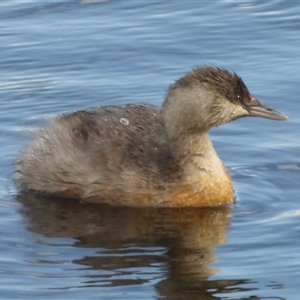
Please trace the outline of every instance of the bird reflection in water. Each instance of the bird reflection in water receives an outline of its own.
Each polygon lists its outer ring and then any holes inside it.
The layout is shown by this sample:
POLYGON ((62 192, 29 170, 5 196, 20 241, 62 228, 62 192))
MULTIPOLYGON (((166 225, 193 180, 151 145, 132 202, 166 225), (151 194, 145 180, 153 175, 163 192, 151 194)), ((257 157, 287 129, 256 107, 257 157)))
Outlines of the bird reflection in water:
POLYGON ((98 248, 94 255, 88 256, 83 249, 82 256, 72 261, 75 265, 88 266, 91 270, 102 271, 97 275, 91 276, 83 285, 110 287, 136 285, 155 281, 155 287, 161 297, 165 299, 220 299, 214 294, 227 291, 232 293, 232 287, 238 291, 243 290, 247 280, 210 280, 211 276, 217 274, 219 270, 208 265, 216 261, 215 247, 226 243, 227 228, 230 224, 231 207, 227 206, 199 208, 182 208, 178 209, 160 208, 139 209, 135 208, 114 207, 96 204, 83 204, 73 201, 44 198, 28 192, 20 194, 18 198, 22 205, 20 211, 24 218, 29 231, 43 236, 47 238, 73 238, 75 241, 73 246, 87 248, 98 248), (135 275, 136 268, 143 269, 148 273, 144 276, 142 271, 135 275), (149 275, 149 268, 154 269, 153 278, 149 275), (104 271, 109 271, 109 276, 104 271), (157 283, 158 278, 162 279, 157 283))

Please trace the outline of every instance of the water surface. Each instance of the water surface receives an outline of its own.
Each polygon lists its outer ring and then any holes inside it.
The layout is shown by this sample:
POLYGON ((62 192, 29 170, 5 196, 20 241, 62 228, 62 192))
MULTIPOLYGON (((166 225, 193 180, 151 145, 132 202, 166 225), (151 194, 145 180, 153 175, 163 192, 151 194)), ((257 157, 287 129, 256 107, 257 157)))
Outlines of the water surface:
POLYGON ((1 29, 0 80, 1 106, 0 116, 1 166, 0 210, 1 220, 0 298, 5 299, 213 299, 298 299, 300 263, 299 218, 300 213, 299 194, 299 97, 300 39, 300 4, 295 1, 172 1, 68 1, 1 1, 0 6, 1 29), (33 130, 50 116, 85 107, 141 101, 158 105, 162 103, 168 85, 193 67, 205 64, 210 64, 236 71, 244 80, 252 93, 263 102, 287 114, 291 118, 287 123, 252 118, 237 121, 212 131, 212 138, 218 152, 232 174, 237 198, 236 203, 229 207, 173 210, 163 209, 147 209, 143 210, 116 208, 100 205, 89 205, 52 199, 38 199, 32 194, 19 195, 12 181, 13 163, 29 136, 28 130, 33 130))

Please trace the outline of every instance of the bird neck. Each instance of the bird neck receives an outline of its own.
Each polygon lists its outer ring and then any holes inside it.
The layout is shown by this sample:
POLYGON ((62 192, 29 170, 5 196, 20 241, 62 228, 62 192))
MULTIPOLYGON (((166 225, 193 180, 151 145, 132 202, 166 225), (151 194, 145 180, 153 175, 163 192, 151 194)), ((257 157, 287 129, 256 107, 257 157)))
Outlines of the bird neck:
POLYGON ((203 177, 210 178, 214 181, 226 181, 230 178, 228 172, 216 152, 210 139, 208 132, 203 132, 201 133, 195 133, 189 134, 172 141, 173 145, 172 146, 173 155, 175 159, 183 170, 184 176, 189 179, 187 180, 198 181, 199 177, 203 177))

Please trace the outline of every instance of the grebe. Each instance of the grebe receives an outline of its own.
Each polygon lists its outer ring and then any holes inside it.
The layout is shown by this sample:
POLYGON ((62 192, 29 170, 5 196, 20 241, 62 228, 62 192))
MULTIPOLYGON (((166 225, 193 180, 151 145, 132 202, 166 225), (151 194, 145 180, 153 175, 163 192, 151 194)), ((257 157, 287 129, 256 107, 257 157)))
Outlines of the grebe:
POLYGON ((213 147, 208 132, 212 128, 245 116, 260 117, 276 120, 288 120, 286 116, 262 104, 250 94, 242 79, 237 74, 215 67, 206 66, 194 69, 171 85, 161 108, 153 105, 138 103, 119 106, 103 106, 61 115, 53 119, 50 126, 39 130, 27 147, 16 164, 15 180, 22 190, 33 190, 50 196, 79 199, 83 201, 107 203, 113 205, 140 207, 160 207, 211 206, 234 202, 234 196, 231 177, 213 147))

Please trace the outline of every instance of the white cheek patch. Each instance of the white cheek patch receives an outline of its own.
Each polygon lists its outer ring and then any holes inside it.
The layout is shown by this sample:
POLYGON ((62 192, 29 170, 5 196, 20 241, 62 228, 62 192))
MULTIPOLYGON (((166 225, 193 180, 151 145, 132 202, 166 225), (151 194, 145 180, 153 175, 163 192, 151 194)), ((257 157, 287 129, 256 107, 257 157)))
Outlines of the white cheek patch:
POLYGON ((240 117, 246 116, 249 115, 249 112, 241 106, 239 105, 233 104, 233 107, 231 115, 233 119, 240 117))
POLYGON ((241 106, 237 104, 227 101, 225 107, 223 107, 223 111, 221 116, 220 117, 223 122, 221 123, 224 124, 228 123, 238 118, 243 117, 249 115, 249 112, 241 106))

